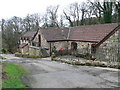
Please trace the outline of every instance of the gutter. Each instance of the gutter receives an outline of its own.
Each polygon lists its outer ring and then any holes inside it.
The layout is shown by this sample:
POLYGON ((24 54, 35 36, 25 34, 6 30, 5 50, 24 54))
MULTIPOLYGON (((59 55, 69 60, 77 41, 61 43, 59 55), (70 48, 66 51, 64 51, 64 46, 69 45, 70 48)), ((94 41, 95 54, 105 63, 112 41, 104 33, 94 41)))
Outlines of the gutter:
POLYGON ((73 40, 67 39, 69 40, 47 40, 47 42, 53 42, 66 41, 76 41, 83 42, 87 42, 98 43, 98 41, 90 41, 78 40, 73 40))

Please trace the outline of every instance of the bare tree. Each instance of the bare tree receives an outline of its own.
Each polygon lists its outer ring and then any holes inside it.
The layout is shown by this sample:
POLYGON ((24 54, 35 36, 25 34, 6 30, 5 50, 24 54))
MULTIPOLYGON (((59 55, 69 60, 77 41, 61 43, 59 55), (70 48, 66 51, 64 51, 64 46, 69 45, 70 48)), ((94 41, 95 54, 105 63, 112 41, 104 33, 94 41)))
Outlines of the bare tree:
POLYGON ((39 27, 41 23, 41 16, 38 14, 30 14, 32 15, 28 14, 23 20, 23 27, 26 31, 37 30, 39 27))
POLYGON ((49 27, 48 22, 48 17, 46 13, 42 18, 43 25, 41 26, 44 28, 45 28, 49 27))
POLYGON ((58 18, 57 14, 59 6, 59 5, 55 6, 51 6, 47 7, 47 13, 46 11, 49 21, 49 26, 52 27, 59 27, 58 21, 57 18, 58 18))
POLYGON ((65 17, 69 22, 71 27, 75 26, 79 26, 80 24, 80 4, 76 3, 71 3, 73 4, 70 4, 68 8, 65 10, 63 10, 63 13, 65 17))
POLYGON ((81 25, 85 24, 86 13, 88 9, 87 6, 87 4, 83 2, 80 7, 81 13, 82 14, 81 19, 81 25))
POLYGON ((69 22, 70 26, 73 27, 73 21, 72 21, 70 16, 68 16, 66 12, 63 10, 63 12, 65 16, 65 17, 69 22))
POLYGON ((64 22, 62 14, 60 17, 60 25, 58 26, 63 27, 64 27, 64 22))

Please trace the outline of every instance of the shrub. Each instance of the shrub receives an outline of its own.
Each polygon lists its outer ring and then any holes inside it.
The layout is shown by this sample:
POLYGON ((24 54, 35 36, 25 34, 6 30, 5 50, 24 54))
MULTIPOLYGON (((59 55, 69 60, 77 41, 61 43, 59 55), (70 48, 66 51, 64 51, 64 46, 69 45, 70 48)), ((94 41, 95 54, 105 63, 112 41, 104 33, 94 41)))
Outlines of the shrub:
POLYGON ((6 54, 8 52, 4 49, 3 49, 0 51, 4 54, 6 54))

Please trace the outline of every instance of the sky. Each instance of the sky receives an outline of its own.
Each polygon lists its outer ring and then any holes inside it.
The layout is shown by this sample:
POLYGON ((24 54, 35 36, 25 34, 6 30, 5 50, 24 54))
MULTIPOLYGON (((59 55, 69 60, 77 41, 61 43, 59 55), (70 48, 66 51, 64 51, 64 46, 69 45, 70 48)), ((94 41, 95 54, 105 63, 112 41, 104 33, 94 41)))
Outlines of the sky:
POLYGON ((70 4, 76 2, 80 3, 84 1, 87 1, 85 0, 0 0, 0 5, 1 3, 0 8, 0 19, 5 18, 3 19, 8 19, 14 16, 23 17, 24 17, 28 14, 40 13, 43 14, 45 13, 47 7, 51 5, 60 5, 59 10, 59 11, 66 7, 70 4))

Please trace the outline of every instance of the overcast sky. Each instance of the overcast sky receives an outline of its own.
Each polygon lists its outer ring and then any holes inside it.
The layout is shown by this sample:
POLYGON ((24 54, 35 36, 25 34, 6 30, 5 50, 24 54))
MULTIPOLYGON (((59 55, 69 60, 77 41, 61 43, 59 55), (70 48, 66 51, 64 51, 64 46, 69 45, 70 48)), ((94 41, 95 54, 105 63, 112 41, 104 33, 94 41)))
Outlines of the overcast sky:
POLYGON ((59 11, 61 10, 62 12, 62 9, 71 3, 76 2, 81 3, 79 2, 87 1, 85 0, 0 0, 0 19, 3 18, 7 19, 13 16, 24 17, 28 14, 41 13, 43 14, 48 6, 53 5, 60 5, 59 11))

